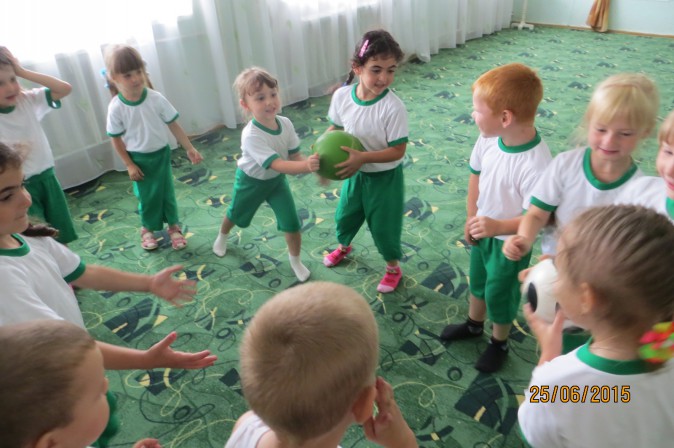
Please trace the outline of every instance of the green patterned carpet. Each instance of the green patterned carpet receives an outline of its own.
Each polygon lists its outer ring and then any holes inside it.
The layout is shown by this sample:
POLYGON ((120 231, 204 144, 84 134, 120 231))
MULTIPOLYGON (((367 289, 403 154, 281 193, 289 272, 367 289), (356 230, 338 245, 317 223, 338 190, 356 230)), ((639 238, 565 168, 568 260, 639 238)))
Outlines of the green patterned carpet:
MULTIPOLYGON (((315 280, 331 280, 352 286, 366 297, 377 317, 382 337, 379 373, 394 385, 398 400, 422 447, 521 447, 516 420, 517 406, 537 359, 536 346, 521 316, 511 335, 511 352, 505 368, 497 375, 479 374, 472 366, 488 339, 442 345, 436 335, 449 322, 463 321, 467 310, 467 277, 469 250, 462 241, 469 156, 478 132, 471 119, 471 84, 484 70, 516 60, 537 68, 546 88, 536 126, 555 154, 568 148, 568 138, 581 118, 593 87, 604 77, 622 71, 644 71, 657 81, 662 94, 661 117, 674 107, 673 40, 538 27, 533 32, 506 30, 434 56, 430 63, 408 63, 399 70, 394 88, 409 110, 411 142, 405 159, 404 282, 395 294, 380 296, 374 291, 384 267, 366 228, 355 239, 353 256, 342 266, 329 270, 320 263, 325 250, 335 247, 333 214, 338 201, 340 183, 321 188, 312 174, 289 178, 303 225, 303 257, 315 280)), ((215 366, 202 371, 161 370, 108 372, 111 390, 118 396, 122 426, 113 446, 128 446, 141 437, 158 437, 165 447, 223 447, 236 418, 247 409, 239 385, 238 346, 247 322, 259 307, 275 293, 295 284, 283 236, 277 230, 271 209, 262 206, 249 229, 235 229, 226 258, 217 258, 209 250, 231 196, 240 130, 221 130, 196 140, 206 162, 193 168, 181 150, 174 153, 174 169, 181 216, 188 232, 189 248, 177 253, 164 241, 154 254, 141 250, 136 203, 129 180, 125 173, 110 173, 68 193, 81 238, 70 246, 88 263, 98 263, 138 272, 155 272, 173 263, 183 263, 186 277, 200 280, 197 300, 179 310, 148 296, 77 291, 88 326, 97 339, 145 349, 174 329, 181 334, 175 346, 183 350, 210 349, 220 357, 215 366)), ((291 118, 301 138, 304 152, 327 127, 328 96, 285 107, 283 114, 291 118)), ((647 174, 654 174, 655 141, 649 140, 637 156, 647 174)), ((344 441, 343 447, 372 447, 359 428, 351 428, 344 441)))

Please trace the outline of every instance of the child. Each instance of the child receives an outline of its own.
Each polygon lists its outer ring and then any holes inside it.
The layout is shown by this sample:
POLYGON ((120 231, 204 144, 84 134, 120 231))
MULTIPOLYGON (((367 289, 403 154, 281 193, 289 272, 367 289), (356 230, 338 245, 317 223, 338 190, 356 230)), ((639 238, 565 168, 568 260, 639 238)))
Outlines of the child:
POLYGON ((126 166, 131 180, 134 181, 134 192, 139 200, 139 212, 141 219, 141 247, 149 251, 159 247, 153 232, 161 230, 166 221, 172 248, 179 251, 188 245, 180 228, 171 167, 171 154, 166 126, 185 150, 192 164, 198 164, 203 160, 201 154, 195 149, 177 120, 178 114, 174 107, 158 92, 152 89, 145 70, 145 63, 137 50, 130 46, 116 45, 106 49, 105 61, 109 87, 113 96, 108 108, 107 133, 112 139, 112 144, 126 166))
POLYGON ((658 135, 659 149, 656 161, 656 168, 660 177, 644 176, 630 183, 620 195, 615 203, 636 204, 651 208, 665 215, 674 223, 674 111, 671 111, 662 124, 658 135))
MULTIPOLYGON (((175 305, 192 299, 196 291, 194 280, 173 280, 172 275, 180 270, 181 266, 173 266, 151 276, 124 272, 98 265, 85 266, 80 257, 52 239, 48 228, 36 228, 29 226, 27 212, 31 204, 31 198, 23 186, 22 159, 15 151, 0 142, 0 283, 3 287, 0 291, 0 326, 37 319, 64 319, 84 328, 84 322, 75 296, 68 282, 78 287, 114 291, 142 291, 149 292, 175 305)), ((107 369, 150 369, 158 367, 201 368, 212 365, 216 358, 208 350, 193 354, 173 351, 170 346, 177 338, 177 333, 173 332, 148 350, 142 351, 99 342, 107 369)))
POLYGON ((537 108, 543 96, 542 81, 532 69, 522 64, 514 63, 492 69, 481 76, 473 85, 473 117, 481 133, 471 154, 467 206, 467 219, 464 231, 465 240, 473 244, 470 255, 470 299, 468 317, 466 323, 449 325, 442 331, 441 339, 448 341, 482 336, 485 316, 493 322, 493 332, 488 346, 475 365, 477 370, 488 373, 498 371, 505 361, 508 351, 507 339, 518 310, 521 296, 517 273, 528 266, 530 254, 518 262, 507 261, 501 251, 506 236, 515 232, 521 219, 522 211, 528 204, 532 188, 551 160, 551 153, 539 135, 534 124, 537 108))
MULTIPOLYGON (((95 342, 85 330, 64 321, 38 320, 30 322, 0 327, 0 397, 0 431, 3 447, 29 448, 52 447, 84 448, 93 443, 103 431, 109 415, 109 409, 106 397, 108 382, 104 375, 102 355, 95 342)), ((162 448, 157 439, 144 439, 135 443, 134 448, 162 448)))
MULTIPOLYGON (((515 235, 508 238, 503 249, 505 256, 511 260, 519 260, 530 251, 538 233, 548 221, 553 211, 557 228, 561 229, 580 212, 588 207, 613 203, 621 191, 642 174, 631 157, 641 140, 648 136, 655 125, 658 111, 658 95, 656 87, 649 78, 641 74, 618 74, 608 78, 598 85, 590 100, 584 119, 589 147, 582 147, 558 154, 532 192, 531 203, 515 235)), ((554 256, 554 235, 543 240, 543 253, 554 256)))
POLYGON ((605 206, 586 210, 563 228, 558 244, 556 294, 561 311, 551 326, 533 314, 529 306, 525 305, 525 316, 541 347, 541 356, 518 414, 521 431, 527 442, 533 447, 671 447, 674 439, 674 363, 672 359, 674 340, 672 316, 674 311, 674 277, 671 270, 674 265, 674 227, 665 216, 639 206, 605 206), (563 314, 591 331, 592 339, 572 352, 560 357, 563 314), (661 340, 661 349, 649 341, 654 337, 661 340))
POLYGON ((390 293, 396 289, 402 277, 399 261, 402 257, 401 238, 404 204, 404 181, 402 163, 408 140, 408 120, 404 103, 388 88, 394 81, 395 72, 404 55, 398 44, 390 34, 382 29, 366 32, 356 47, 351 61, 352 70, 345 86, 335 91, 332 97, 328 115, 331 125, 327 131, 342 129, 358 138, 366 150, 362 152, 351 148, 341 147, 350 154, 346 161, 336 166, 342 169, 336 173, 344 179, 339 202, 335 215, 338 248, 324 257, 324 266, 331 267, 338 265, 352 250, 351 243, 364 222, 368 224, 377 249, 386 262, 386 271, 376 290, 382 293, 390 293), (352 87, 348 85, 356 74, 360 81, 352 87))
POLYGON ((415 436, 406 423, 394 399, 392 387, 381 378, 375 379, 379 345, 377 325, 368 303, 351 288, 330 282, 313 282, 288 289, 278 294, 260 308, 248 326, 240 349, 242 389, 251 410, 240 417, 225 448, 319 448, 336 447, 349 426, 354 423, 362 424, 369 440, 388 448, 417 448, 415 436), (375 418, 372 414, 375 402, 380 412, 375 418))
POLYGON ((228 236, 232 228, 236 225, 242 228, 247 228, 262 202, 267 202, 274 212, 277 220, 277 229, 284 232, 289 252, 289 259, 292 270, 299 281, 304 282, 309 278, 310 272, 302 263, 300 258, 301 242, 301 226, 289 185, 285 175, 315 172, 319 167, 318 155, 313 155, 306 159, 299 152, 300 141, 289 118, 277 115, 281 108, 281 104, 277 80, 263 69, 255 67, 244 70, 235 80, 234 87, 239 96, 239 103, 245 114, 252 115, 252 120, 244 127, 241 137, 241 146, 242 154, 237 163, 238 168, 230 205, 223 220, 219 233, 213 245, 213 253, 222 258, 226 253, 228 236))
POLYGON ((61 108, 60 100, 71 92, 71 86, 66 82, 50 76, 25 69, 6 47, 0 47, 0 138, 24 158, 25 187, 34 199, 29 214, 48 223, 59 231, 57 241, 66 244, 76 240, 77 236, 63 190, 54 172, 54 160, 51 148, 40 123, 43 117, 53 109, 61 108), (23 90, 17 82, 17 77, 42 85, 42 88, 23 90))

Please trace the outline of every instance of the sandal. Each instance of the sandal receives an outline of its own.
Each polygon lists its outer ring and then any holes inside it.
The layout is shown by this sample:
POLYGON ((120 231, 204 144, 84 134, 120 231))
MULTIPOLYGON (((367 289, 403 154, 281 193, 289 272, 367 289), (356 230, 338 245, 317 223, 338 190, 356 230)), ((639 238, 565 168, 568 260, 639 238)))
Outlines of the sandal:
POLYGON ((154 233, 145 228, 141 228, 141 247, 144 249, 149 251, 154 250, 158 247, 158 243, 154 235, 154 233))
POLYGON ((187 241, 179 228, 169 228, 168 233, 171 240, 171 245, 174 250, 179 250, 184 249, 187 245, 187 241))
POLYGON ((324 257, 323 262, 326 267, 333 267, 340 263, 347 255, 351 252, 352 248, 351 246, 345 246, 347 247, 338 248, 333 251, 324 257))

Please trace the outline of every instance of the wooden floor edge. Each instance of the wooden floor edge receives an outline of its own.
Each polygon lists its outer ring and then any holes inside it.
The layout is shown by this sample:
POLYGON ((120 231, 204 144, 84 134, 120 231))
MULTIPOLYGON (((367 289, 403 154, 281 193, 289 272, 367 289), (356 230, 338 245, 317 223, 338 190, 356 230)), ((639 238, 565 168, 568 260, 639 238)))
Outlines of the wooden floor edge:
MULTIPOLYGON (((602 34, 623 34, 639 36, 652 37, 674 38, 674 35, 664 34, 659 34, 645 33, 629 31, 617 30, 613 30, 609 29, 606 33, 599 33, 602 34)), ((531 22, 526 22, 535 26, 539 26, 568 29, 586 31, 592 31, 591 27, 587 27, 564 25, 543 23, 531 22)), ((513 22, 513 28, 516 27, 517 22, 513 22)))

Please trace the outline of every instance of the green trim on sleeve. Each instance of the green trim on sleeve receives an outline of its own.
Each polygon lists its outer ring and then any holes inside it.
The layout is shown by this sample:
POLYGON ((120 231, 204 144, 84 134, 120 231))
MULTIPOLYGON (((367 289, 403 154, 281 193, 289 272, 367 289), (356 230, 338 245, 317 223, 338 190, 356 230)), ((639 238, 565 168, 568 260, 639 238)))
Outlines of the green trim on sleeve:
POLYGON ((469 169, 472 175, 473 174, 479 176, 481 173, 481 171, 474 170, 473 168, 469 166, 469 169))
POLYGON ((391 142, 388 142, 389 147, 397 146, 398 145, 403 143, 407 143, 409 142, 409 138, 407 137, 402 137, 404 138, 400 138, 391 142))
POLYGON ((164 123, 169 124, 170 124, 174 122, 174 121, 178 119, 179 115, 179 113, 175 113, 177 114, 170 120, 164 123))
POLYGON ((54 100, 51 95, 51 91, 50 87, 45 89, 46 96, 46 100, 49 106, 54 109, 58 109, 61 108, 61 101, 59 100, 54 100))
POLYGON ((270 169, 272 162, 277 159, 281 157, 279 156, 281 155, 275 154, 266 159, 262 165, 262 167, 266 169, 270 169))
POLYGON ((117 134, 109 133, 108 131, 107 135, 110 137, 120 137, 125 134, 125 131, 122 132, 117 134))
POLYGON ((299 146, 293 149, 288 150, 288 154, 290 154, 288 155, 298 153, 300 151, 300 147, 299 146))
POLYGON ((556 210, 558 206, 550 205, 540 200, 533 196, 532 195, 530 202, 530 204, 535 206, 543 210, 551 213, 555 211, 556 210))
POLYGON ((81 277, 84 273, 86 269, 86 264, 85 266, 84 262, 80 261, 80 263, 74 271, 65 277, 64 276, 64 280, 68 283, 70 283, 76 280, 81 277))

